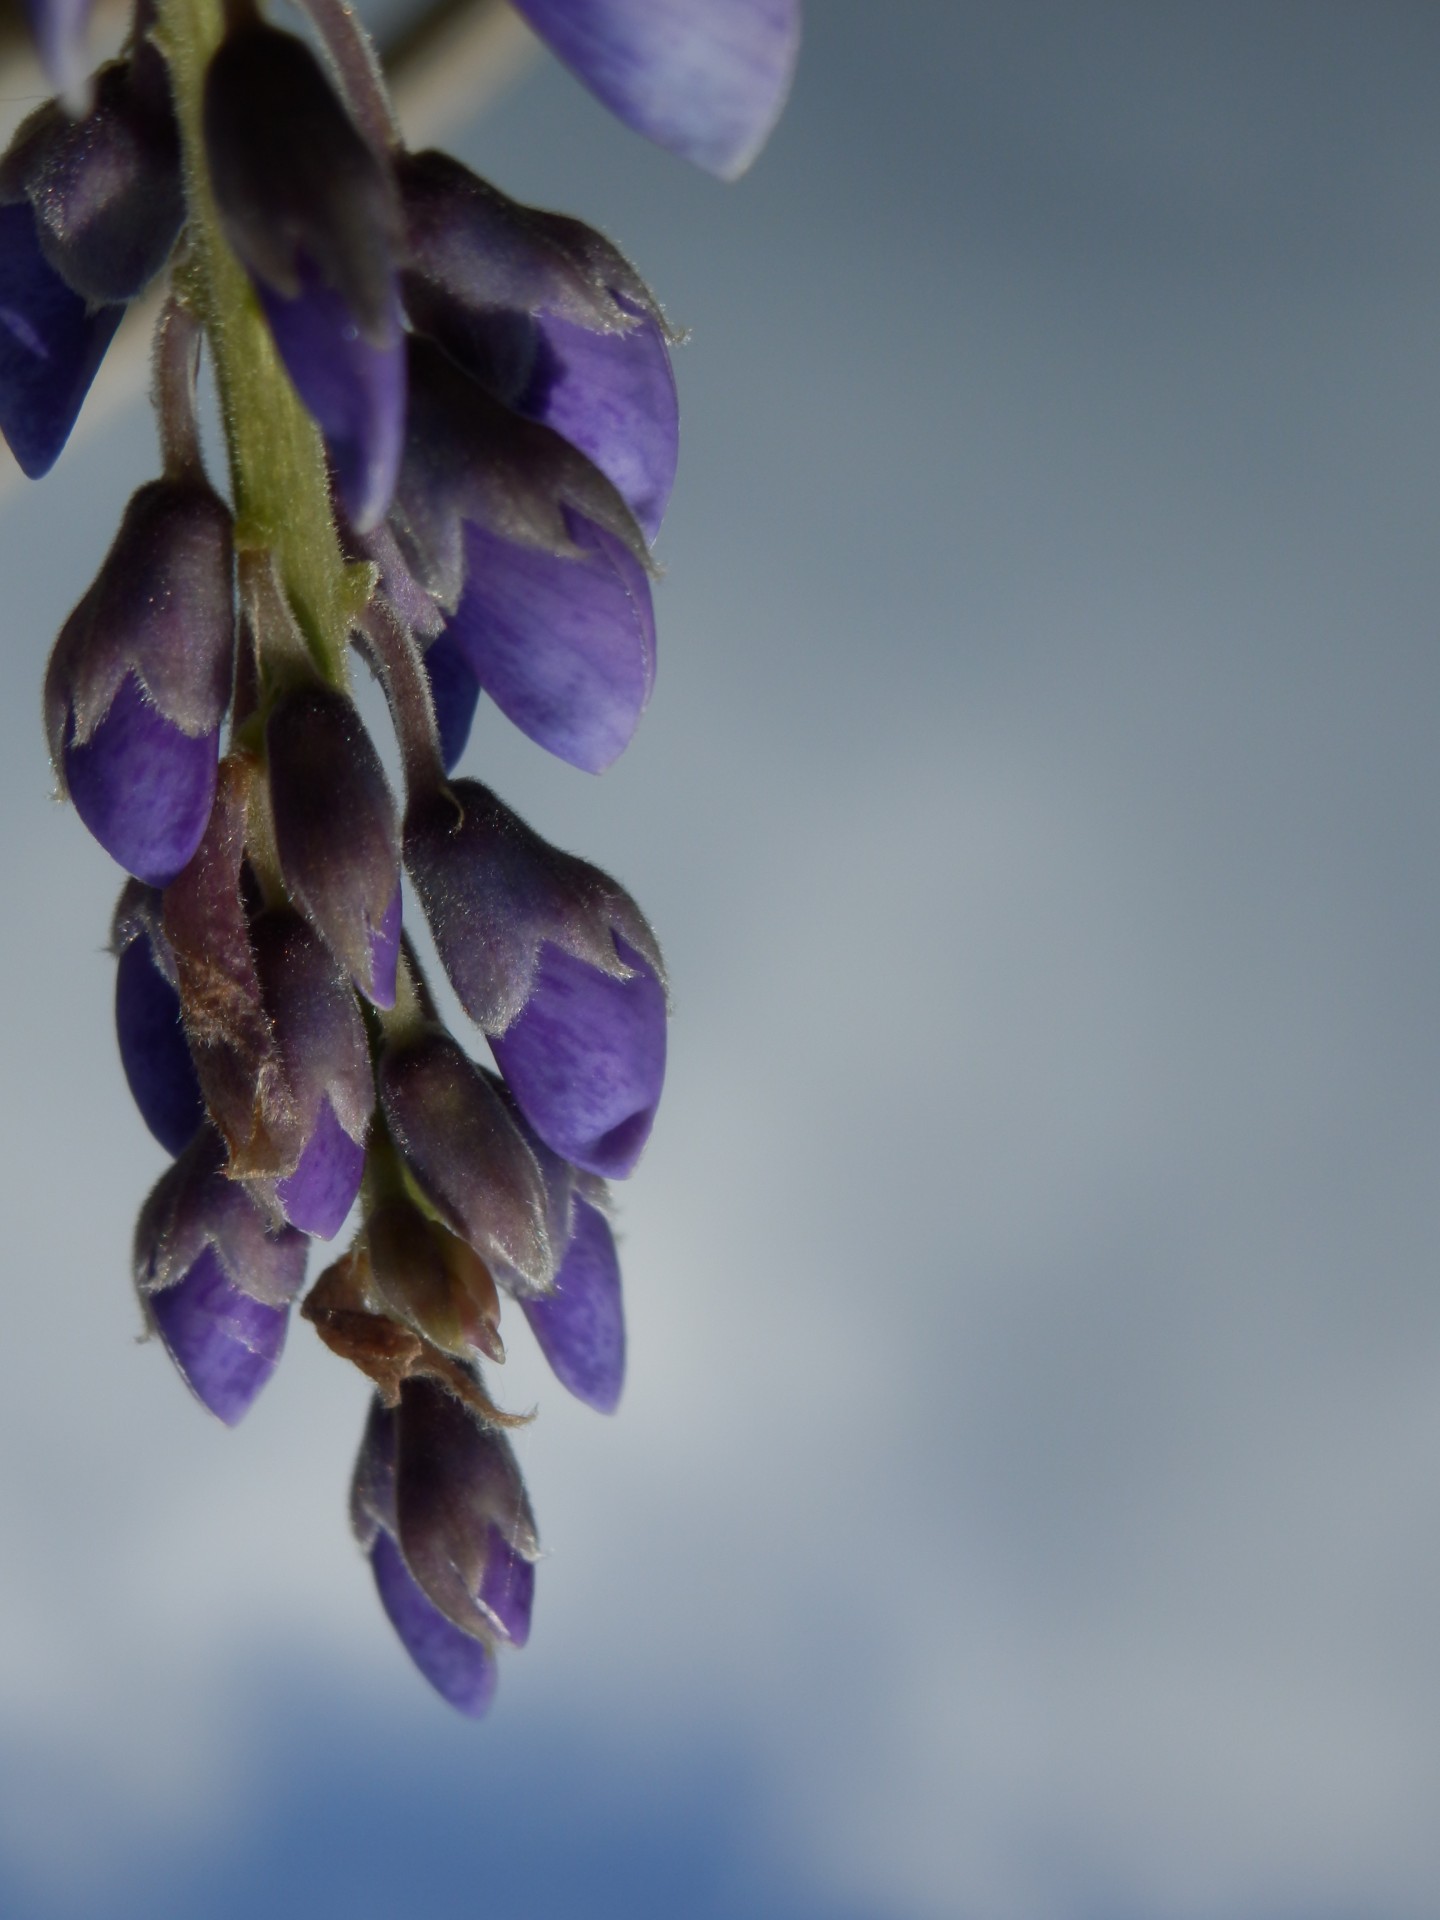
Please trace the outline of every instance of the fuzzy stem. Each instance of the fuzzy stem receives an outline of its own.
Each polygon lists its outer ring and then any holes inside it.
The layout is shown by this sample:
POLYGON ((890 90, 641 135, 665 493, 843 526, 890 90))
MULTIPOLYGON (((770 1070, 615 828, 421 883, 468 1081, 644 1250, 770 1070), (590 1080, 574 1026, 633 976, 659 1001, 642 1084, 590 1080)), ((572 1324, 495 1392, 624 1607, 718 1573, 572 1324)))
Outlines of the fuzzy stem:
POLYGON ((445 784, 446 779, 430 685, 418 645, 411 634, 384 603, 383 598, 376 597, 360 621, 367 651, 382 681, 401 751, 408 803, 432 794, 445 784))
POLYGON ((181 302, 172 296, 166 303, 156 327, 153 354, 153 394, 158 420, 162 460, 167 479, 203 481, 204 473, 196 409, 196 375, 201 332, 195 317, 181 302))
POLYGON ((354 120, 377 153, 383 155, 400 144, 400 135, 374 46, 348 0, 300 0, 303 7, 319 33, 354 120))

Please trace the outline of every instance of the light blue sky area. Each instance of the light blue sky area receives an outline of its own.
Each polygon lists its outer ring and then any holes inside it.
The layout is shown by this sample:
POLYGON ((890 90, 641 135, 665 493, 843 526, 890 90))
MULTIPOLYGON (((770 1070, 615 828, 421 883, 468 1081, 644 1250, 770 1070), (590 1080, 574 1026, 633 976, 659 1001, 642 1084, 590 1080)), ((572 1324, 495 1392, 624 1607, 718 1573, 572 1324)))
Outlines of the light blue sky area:
POLYGON ((599 783, 555 763, 483 712, 467 763, 548 836, 617 873, 656 923, 676 982, 671 1075, 652 1148, 622 1203, 631 1379, 613 1422, 565 1402, 518 1327, 499 1391, 541 1414, 520 1445, 544 1540, 534 1635, 482 1728, 450 1723, 405 1668, 344 1530, 344 1492, 365 1394, 298 1324, 282 1371, 237 1434, 208 1424, 137 1331, 124 1273, 134 1210, 160 1167, 114 1066, 103 938, 118 879, 49 792, 36 708, 45 651, 153 455, 136 411, 0 517, 13 698, 1 713, 8 1277, 0 1484, 0 1906, 8 1916, 394 1911, 417 1874, 424 1915, 681 1914, 858 1920, 1432 1920, 1440 1901, 1440 1295, 1440 786, 1437 769, 1440 448, 1440 21, 1411 5, 814 4, 793 108, 751 178, 727 191, 640 145, 547 65, 456 147, 514 195, 582 214, 625 245, 693 336, 681 357, 682 479, 662 540, 659 686, 635 746, 599 783))

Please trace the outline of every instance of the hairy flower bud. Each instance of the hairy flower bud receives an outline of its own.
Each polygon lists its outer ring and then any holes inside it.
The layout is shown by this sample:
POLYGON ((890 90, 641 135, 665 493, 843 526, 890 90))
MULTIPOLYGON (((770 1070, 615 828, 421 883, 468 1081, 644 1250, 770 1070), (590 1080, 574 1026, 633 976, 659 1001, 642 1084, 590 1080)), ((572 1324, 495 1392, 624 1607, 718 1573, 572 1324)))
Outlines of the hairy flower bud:
POLYGON ((232 32, 212 60, 205 87, 204 132, 215 197, 228 239, 252 277, 287 372, 326 439, 347 514, 363 530, 383 517, 393 489, 405 414, 405 366, 399 298, 393 265, 401 236, 400 200, 389 167, 358 131, 305 43, 254 20, 232 32))
POLYGON ((88 391, 125 309, 117 304, 92 308, 61 278, 44 255, 32 207, 25 203, 0 207, 0 429, 24 474, 35 480, 48 473, 64 447, 88 391))
POLYGON ((557 1251, 551 1243, 547 1190, 535 1157, 488 1078, 444 1031, 431 1027, 386 1048, 376 1075, 385 1121, 420 1192, 446 1226, 469 1244, 489 1268, 516 1273, 529 1290, 544 1290, 553 1276, 557 1251))
POLYGON ((385 1008, 394 1004, 401 915, 399 838, 394 805, 376 751, 351 700, 333 689, 315 686, 288 693, 275 704, 265 731, 271 800, 279 859, 287 888, 371 1003, 385 1008))
POLYGON ((161 895, 132 879, 123 891, 112 922, 111 949, 117 957, 115 1000, 116 1031, 122 1066, 135 1103, 151 1132, 173 1157, 191 1142, 206 1113, 200 1087, 184 1029, 174 963, 161 923, 161 895))
POLYGON ((466 1011, 486 1033, 505 1079, 528 1122, 547 1145, 577 1165, 608 1179, 632 1172, 649 1134, 665 1076, 666 1012, 663 967, 654 936, 629 895, 599 870, 548 845, 484 787, 467 779, 412 804, 405 828, 406 859, 448 975, 466 1011))
POLYGON ((477 1351, 497 1363, 504 1361, 505 1351, 499 1335, 500 1305, 494 1279, 474 1249, 402 1198, 390 1198, 367 1216, 364 1237, 372 1285, 382 1305, 442 1351, 467 1360, 477 1351))
POLYGON ((292 1228, 274 1229, 243 1187, 225 1177, 223 1146, 209 1127, 204 1128, 152 1191, 141 1212, 135 1235, 134 1277, 145 1311, 193 1392, 228 1425, 238 1422, 273 1371, 283 1346, 288 1308, 303 1283, 307 1241, 292 1228))
POLYGON ((198 479, 162 479, 143 487, 131 498, 118 534, 96 580, 67 620, 51 657, 45 685, 46 720, 53 766, 88 828, 115 859, 141 880, 163 887, 186 865, 201 841, 216 789, 219 728, 230 694, 234 637, 230 514, 218 497, 198 479))
POLYGON ((91 306, 128 301, 136 296, 165 264, 183 219, 179 145, 163 60, 151 44, 142 41, 131 59, 109 63, 96 77, 93 105, 83 119, 74 119, 55 101, 47 102, 23 123, 0 165, 0 201, 28 201, 33 210, 41 249, 56 272, 91 306))

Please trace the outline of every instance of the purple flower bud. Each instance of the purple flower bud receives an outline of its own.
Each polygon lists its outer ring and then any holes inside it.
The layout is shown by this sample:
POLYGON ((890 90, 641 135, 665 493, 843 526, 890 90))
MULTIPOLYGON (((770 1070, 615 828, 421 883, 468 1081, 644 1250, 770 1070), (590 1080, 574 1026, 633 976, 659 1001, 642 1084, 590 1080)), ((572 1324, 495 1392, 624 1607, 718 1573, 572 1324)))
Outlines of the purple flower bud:
POLYGON ((131 880, 120 898, 112 928, 112 949, 117 955, 115 1010, 117 1036, 123 1069, 140 1114, 156 1139, 173 1157, 189 1144, 205 1116, 203 1099, 183 1025, 173 962, 160 925, 160 894, 131 880))
POLYGON ((800 0, 515 0, 520 12, 574 73, 613 112, 636 131, 726 180, 737 178, 755 158, 778 119, 790 87, 800 39, 800 0))
POLYGON ((418 798, 406 819, 406 858, 448 974, 465 1009, 486 1033, 505 1079, 528 1122, 544 1142, 568 1160, 607 1179, 632 1172, 650 1131, 665 1075, 666 1013, 663 968, 653 934, 629 895, 599 870, 548 845, 478 782, 459 781, 440 795, 418 798))
POLYGON ((283 695, 271 713, 266 732, 271 798, 279 857, 287 888, 367 998, 380 1008, 394 1005, 401 916, 399 842, 394 806, 376 751, 350 699, 333 689, 314 686, 283 695))
POLYGON ((29 204, 0 206, 0 429, 23 472, 33 480, 44 476, 57 460, 124 311, 118 304, 93 309, 62 280, 45 258, 29 204))
POLYGON ((484 690, 523 733, 560 758, 588 772, 603 772, 629 744, 654 683, 656 635, 649 585, 645 572, 622 542, 570 511, 564 520, 579 558, 567 559, 521 547, 475 527, 466 530, 467 577, 464 593, 446 634, 484 690))
POLYGON ((428 1599, 407 1568, 398 1546, 389 1533, 379 1532, 369 1552, 377 1590, 388 1619, 419 1672, 446 1702, 471 1718, 482 1718, 493 1700, 498 1677, 496 1659, 486 1643, 452 1624, 428 1599))
POLYGON ((130 60, 110 63, 97 74, 93 107, 78 121, 53 100, 25 120, 0 165, 0 201, 30 201, 41 248, 55 271, 92 306, 134 299, 165 263, 184 217, 179 146, 164 62, 154 47, 143 40, 130 60))
POLYGON ((25 0, 25 7, 45 75, 73 113, 82 111, 86 102, 88 62, 88 30, 94 0, 25 0))
POLYGON ((536 1159, 489 1080, 447 1033, 431 1028, 387 1048, 379 1063, 378 1084, 384 1118, 421 1193, 445 1225, 473 1248, 490 1267, 517 1274, 529 1290, 544 1290, 555 1267, 546 1188, 536 1159))
POLYGON ((289 1224, 327 1240, 339 1230, 359 1191, 365 1156, 365 1138, 375 1097, 364 1023, 349 983, 322 941, 296 913, 279 910, 259 916, 251 930, 257 972, 290 1094, 293 1138, 300 1144, 292 1172, 269 1184, 289 1224))
POLYGON ((425 652, 424 659, 434 706, 443 764, 448 773, 458 763, 469 738, 480 694, 480 684, 455 638, 447 634, 432 642, 425 652))
POLYGON ((614 1412, 620 1397, 625 1371, 625 1336, 619 1266, 611 1231, 605 1216, 585 1198, 576 1195, 571 1239, 549 1294, 522 1297, 520 1304, 555 1376, 576 1397, 603 1413, 614 1412))
POLYGON ((433 343, 410 336, 410 399, 405 445, 392 520, 404 557, 420 585, 447 609, 457 606, 465 571, 463 528, 469 522, 515 545, 558 557, 582 559, 566 522, 567 508, 621 542, 644 568, 650 561, 644 535, 621 495, 593 463, 551 429, 517 415, 497 402, 433 343))
POLYGON ((395 1420, 395 1497, 399 1544, 409 1571, 432 1604, 459 1629, 484 1637, 494 1634, 520 1645, 528 1634, 534 1574, 521 1574, 518 1563, 535 1561, 539 1551, 533 1518, 513 1452, 505 1438, 432 1380, 413 1377, 402 1384, 395 1420))
POLYGON ((405 411, 405 367, 394 265, 401 234, 400 200, 390 169, 357 129, 305 43, 256 21, 232 32, 215 56, 207 75, 204 111, 205 138, 217 206, 228 238, 258 288, 280 353, 297 391, 327 440, 343 502, 352 521, 363 530, 383 517, 394 485, 405 411))
POLYGON ((303 1283, 306 1246, 304 1236, 289 1228, 274 1230, 241 1186, 225 1178, 221 1142, 205 1127, 152 1191, 137 1222, 134 1256, 135 1281, 146 1312, 196 1396, 230 1426, 238 1422, 273 1370, 283 1345, 288 1307, 303 1283))
POLYGON ((499 1336, 500 1304, 494 1280, 487 1266, 469 1244, 423 1214, 405 1198, 388 1199, 367 1213, 363 1242, 369 1265, 369 1280, 380 1306, 443 1352, 468 1361, 478 1352, 500 1363, 506 1353, 499 1336))
POLYGON ((186 865, 201 841, 216 789, 219 726, 229 700, 234 634, 231 592, 231 535, 228 509, 206 485, 194 480, 159 480, 135 493, 99 576, 66 622, 51 657, 44 692, 52 762, 87 826, 118 862, 146 883, 163 887, 186 865))

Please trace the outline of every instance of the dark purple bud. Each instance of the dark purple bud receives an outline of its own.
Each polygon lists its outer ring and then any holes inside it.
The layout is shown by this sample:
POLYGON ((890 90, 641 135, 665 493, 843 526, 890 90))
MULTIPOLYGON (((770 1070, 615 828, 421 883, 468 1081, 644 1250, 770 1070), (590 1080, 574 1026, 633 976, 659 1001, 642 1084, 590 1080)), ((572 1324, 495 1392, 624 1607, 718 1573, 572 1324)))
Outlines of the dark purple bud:
POLYGON ((214 1254, 226 1279, 254 1300, 271 1307, 287 1307, 302 1287, 308 1243, 302 1234, 289 1227, 275 1228, 241 1183, 226 1177, 224 1149, 218 1136, 207 1125, 154 1187, 140 1212, 134 1244, 134 1275, 141 1296, 156 1295, 178 1284, 207 1250, 214 1254))
POLYGON ((482 1718, 493 1701, 498 1676, 496 1659, 486 1643, 452 1624, 429 1600, 410 1574, 396 1543, 388 1533, 378 1533, 369 1552, 379 1598, 394 1630, 420 1673, 446 1702, 471 1718, 482 1718))
POLYGON ((0 207, 0 429, 25 475, 36 480, 49 471, 62 450, 124 310, 119 304, 93 309, 62 280, 43 255, 31 206, 25 203, 0 207))
POLYGON ((614 1412, 621 1394, 625 1368, 625 1335, 619 1265, 610 1227, 603 1213, 580 1195, 575 1196, 572 1236, 549 1294, 522 1297, 521 1306, 555 1376, 574 1396, 603 1413, 614 1412))
POLYGON ((447 772, 452 771, 462 755, 470 734, 480 694, 480 685, 461 648, 450 635, 442 635, 426 649, 424 659, 434 707, 443 763, 447 772))
POLYGON ((596 466, 558 434, 503 407, 434 344, 413 335, 409 338, 410 400, 405 445, 392 520, 405 559, 419 584, 447 609, 456 607, 465 574, 463 527, 469 522, 514 545, 558 557, 581 558, 566 521, 567 508, 619 541, 644 568, 650 561, 644 534, 619 492, 596 466))
POLYGON ((177 1283, 147 1300, 148 1313, 174 1363, 197 1398, 228 1426, 237 1425, 272 1374, 283 1350, 288 1320, 287 1309, 256 1301, 227 1278, 216 1252, 206 1249, 177 1283))
POLYGON ((0 200, 29 202, 33 209, 39 243, 52 268, 93 307, 133 299, 166 263, 184 216, 179 146, 163 60, 153 46, 143 41, 131 60, 109 63, 96 77, 94 104, 84 118, 76 121, 57 101, 47 102, 24 122, 0 165, 0 200))
POLYGON ((266 1011, 275 1037, 290 1097, 294 1162, 292 1170, 269 1186, 287 1221, 304 1231, 329 1240, 338 1231, 358 1194, 364 1163, 366 1133, 375 1099, 365 1026, 352 989, 331 952, 298 914, 280 909, 260 916, 251 927, 251 938, 266 1011))
POLYGON ((234 633, 231 587, 231 533, 228 509, 202 481, 156 480, 134 494, 101 572, 63 627, 46 672, 45 711, 52 761, 83 820, 112 857, 149 885, 164 886, 189 862, 203 835, 215 792, 219 727, 230 696, 234 633))
POLYGON ((193 1138, 206 1112, 184 1029, 172 958, 160 924, 160 895, 132 880, 121 895, 112 927, 112 949, 117 955, 115 1006, 116 1028, 122 1066, 138 1109, 154 1137, 173 1155, 178 1155, 193 1138))
POLYGON ((45 75, 73 112, 83 111, 86 102, 88 65, 88 28, 94 0, 25 0, 25 7, 45 75))
POLYGON ((216 53, 206 78, 205 139, 216 200, 227 236, 260 292, 282 358, 299 394, 327 439, 342 499, 350 517, 362 530, 383 516, 394 482, 405 408, 405 374, 394 266, 402 230, 399 197, 389 166, 358 131, 315 58, 300 40, 254 21, 235 30, 216 53))
POLYGON ((438 795, 417 798, 406 821, 406 858, 448 974, 465 1009, 486 1033, 509 1088, 534 1131, 557 1153, 604 1178, 622 1177, 632 1171, 650 1131, 665 1075, 666 1009, 662 962, 652 932, 628 894, 599 870, 550 846, 480 784, 462 780, 438 795))
POLYGON ((572 512, 565 521, 578 557, 566 559, 518 546, 472 526, 466 533, 466 588, 446 634, 485 692, 521 731, 563 760, 591 773, 603 772, 628 745, 654 686, 656 635, 649 583, 645 572, 622 542, 572 512))
POLYGON ((724 179, 733 180, 749 166, 766 141, 782 109, 791 84, 800 38, 800 0, 516 0, 518 9, 572 71, 618 117, 636 131, 724 179))
POLYGON ((396 1419, 395 1489, 399 1544, 410 1572, 428 1598, 453 1625, 478 1636, 522 1637, 528 1633, 532 1584, 517 1573, 516 1560, 533 1561, 539 1552, 533 1517, 509 1442, 434 1381, 413 1377, 402 1384, 396 1419))
POLYGON ((534 1155, 490 1081, 447 1034, 432 1028, 390 1046, 380 1059, 378 1081, 381 1104, 388 1127, 420 1191, 447 1227, 470 1245, 490 1267, 517 1274, 529 1291, 548 1287, 555 1265, 545 1184, 534 1155))
POLYGON ((337 691, 315 685, 282 696, 271 713, 266 732, 271 798, 279 858, 287 888, 365 995, 378 1007, 394 1005, 401 915, 399 841, 394 806, 376 751, 351 700, 337 691))
POLYGON ((396 1197, 381 1203, 367 1215, 363 1239, 376 1303, 443 1352, 469 1361, 478 1352, 499 1363, 506 1355, 499 1335, 500 1305, 494 1279, 484 1262, 467 1242, 421 1214, 408 1200, 396 1197))
POLYGON ((399 1531, 395 1508, 395 1413, 378 1394, 372 1397, 362 1440, 352 1476, 349 1507, 352 1533, 367 1553, 381 1529, 393 1536, 399 1531))

